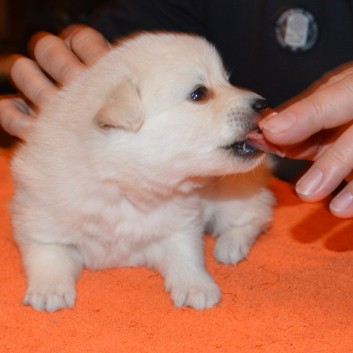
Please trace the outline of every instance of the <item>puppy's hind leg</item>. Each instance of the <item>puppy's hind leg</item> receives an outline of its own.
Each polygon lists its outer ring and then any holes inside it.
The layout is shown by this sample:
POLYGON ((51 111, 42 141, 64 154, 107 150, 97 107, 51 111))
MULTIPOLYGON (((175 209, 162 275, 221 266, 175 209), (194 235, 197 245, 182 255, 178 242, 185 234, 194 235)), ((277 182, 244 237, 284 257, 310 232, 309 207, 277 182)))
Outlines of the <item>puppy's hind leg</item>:
POLYGON ((23 302, 26 305, 30 305, 37 310, 43 310, 51 312, 60 309, 74 306, 75 298, 75 282, 82 268, 82 262, 79 252, 72 246, 53 244, 45 244, 32 242, 20 245, 23 256, 25 270, 27 275, 28 287, 23 302))
POLYGON ((248 193, 247 198, 237 199, 223 203, 219 203, 215 214, 217 215, 214 220, 214 233, 217 239, 214 251, 215 258, 220 262, 227 264, 236 264, 247 256, 257 237, 267 229, 272 219, 273 211, 274 198, 270 190, 263 188, 253 193, 248 193))
POLYGON ((262 230, 258 227, 251 225, 243 225, 236 227, 236 226, 231 228, 219 235, 216 241, 214 252, 214 255, 217 260, 225 264, 236 264, 247 256, 249 252, 251 247, 262 230))

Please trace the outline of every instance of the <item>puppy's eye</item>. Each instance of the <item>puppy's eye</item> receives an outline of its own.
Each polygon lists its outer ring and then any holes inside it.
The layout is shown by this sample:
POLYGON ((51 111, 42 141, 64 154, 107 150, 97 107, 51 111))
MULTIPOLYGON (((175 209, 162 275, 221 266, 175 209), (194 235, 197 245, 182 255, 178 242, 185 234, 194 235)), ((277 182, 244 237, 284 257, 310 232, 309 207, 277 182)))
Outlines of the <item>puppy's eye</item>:
POLYGON ((195 101, 196 102, 205 102, 209 97, 209 90, 204 86, 198 86, 191 94, 190 96, 191 100, 195 101))

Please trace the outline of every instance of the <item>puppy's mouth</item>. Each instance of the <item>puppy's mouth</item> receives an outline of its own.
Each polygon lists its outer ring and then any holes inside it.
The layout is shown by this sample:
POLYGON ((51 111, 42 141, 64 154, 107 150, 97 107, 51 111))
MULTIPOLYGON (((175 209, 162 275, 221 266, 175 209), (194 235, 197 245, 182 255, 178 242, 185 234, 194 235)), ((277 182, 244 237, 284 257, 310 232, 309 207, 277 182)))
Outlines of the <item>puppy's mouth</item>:
POLYGON ((245 158, 250 158, 255 157, 263 153, 260 149, 259 149, 253 144, 252 144, 250 140, 246 139, 243 140, 234 142, 233 144, 226 146, 222 148, 228 151, 233 151, 237 156, 245 158))

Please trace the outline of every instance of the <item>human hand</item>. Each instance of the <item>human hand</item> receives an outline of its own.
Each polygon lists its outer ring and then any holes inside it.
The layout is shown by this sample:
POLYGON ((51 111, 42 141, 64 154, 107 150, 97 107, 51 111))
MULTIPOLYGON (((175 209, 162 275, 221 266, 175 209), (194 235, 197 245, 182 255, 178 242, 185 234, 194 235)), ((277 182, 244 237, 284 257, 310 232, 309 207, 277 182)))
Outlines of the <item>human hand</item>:
POLYGON ((317 83, 313 89, 277 114, 273 113, 260 122, 260 127, 266 140, 275 145, 288 157, 298 159, 308 159, 314 161, 313 165, 296 184, 296 191, 300 198, 306 201, 312 202, 320 200, 327 196, 339 186, 344 179, 349 182, 336 196, 330 203, 330 212, 339 217, 353 217, 353 211, 353 106, 353 62, 330 74, 317 83))
POLYGON ((16 96, 6 96, 0 97, 0 126, 10 134, 24 139, 28 130, 35 122, 37 113, 44 103, 48 102, 57 91, 59 86, 69 83, 83 71, 86 67, 91 65, 99 59, 110 47, 101 34, 89 27, 81 25, 69 26, 59 37, 45 32, 38 33, 31 40, 29 46, 34 60, 18 55, 13 55, 8 58, 5 67, 6 73, 20 93, 16 96))

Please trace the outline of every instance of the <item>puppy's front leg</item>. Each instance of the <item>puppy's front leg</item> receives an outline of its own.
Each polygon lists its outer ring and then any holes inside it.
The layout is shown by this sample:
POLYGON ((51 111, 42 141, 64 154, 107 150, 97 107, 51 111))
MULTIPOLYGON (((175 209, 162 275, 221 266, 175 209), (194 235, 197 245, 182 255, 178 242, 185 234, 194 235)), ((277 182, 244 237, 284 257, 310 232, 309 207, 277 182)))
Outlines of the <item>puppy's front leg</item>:
POLYGON ((25 305, 31 305, 35 310, 55 311, 62 308, 73 307, 75 300, 75 282, 82 268, 82 261, 76 247, 54 244, 33 243, 35 242, 20 245, 23 256, 25 270, 27 275, 28 287, 23 301, 25 305))
POLYGON ((204 265, 203 245, 201 236, 188 233, 178 233, 160 242, 153 247, 153 257, 154 266, 161 272, 165 279, 166 290, 170 292, 173 301, 176 307, 187 306, 197 309, 205 309, 213 306, 219 301, 221 296, 219 288, 207 271, 204 265))

